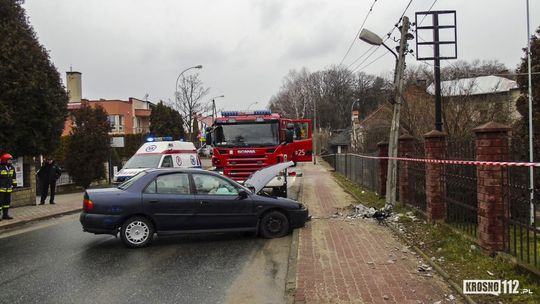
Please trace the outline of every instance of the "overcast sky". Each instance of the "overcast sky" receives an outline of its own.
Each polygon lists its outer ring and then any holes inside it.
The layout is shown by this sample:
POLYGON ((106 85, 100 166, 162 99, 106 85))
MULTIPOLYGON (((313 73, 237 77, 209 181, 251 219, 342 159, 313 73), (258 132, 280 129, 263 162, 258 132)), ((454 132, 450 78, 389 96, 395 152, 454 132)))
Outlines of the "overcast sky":
MULTIPOLYGON (((202 70, 192 70, 185 73, 198 72, 205 86, 211 89, 205 101, 222 94, 226 97, 215 100, 218 108, 243 109, 256 102, 252 109, 266 107, 269 99, 278 92, 284 76, 291 70, 305 67, 312 72, 340 64, 353 40, 354 45, 342 64, 353 70, 379 75, 387 75, 393 71, 394 61, 392 55, 385 55, 369 66, 365 66, 387 51, 381 47, 368 59, 358 67, 365 57, 350 65, 370 47, 355 37, 374 0, 196 0, 26 0, 24 7, 41 43, 49 50, 52 60, 65 81, 65 72, 71 68, 82 73, 83 99, 125 99, 132 97, 142 98, 148 93, 150 101, 173 99, 176 78, 184 68, 200 64, 204 66, 202 70)), ((438 0, 432 10, 456 10, 458 27, 458 57, 463 60, 484 59, 497 59, 512 69, 517 65, 526 44, 526 0, 438 0)), ((377 0, 364 27, 382 36, 389 32, 408 4, 410 0, 377 0)), ((414 12, 428 10, 434 0, 414 0, 406 14, 414 22, 414 12)), ((540 26, 540 1, 530 0, 531 32, 540 26)), ((407 65, 416 63, 414 56, 407 56, 407 65)), ((392 36, 397 37, 396 29, 392 36)))

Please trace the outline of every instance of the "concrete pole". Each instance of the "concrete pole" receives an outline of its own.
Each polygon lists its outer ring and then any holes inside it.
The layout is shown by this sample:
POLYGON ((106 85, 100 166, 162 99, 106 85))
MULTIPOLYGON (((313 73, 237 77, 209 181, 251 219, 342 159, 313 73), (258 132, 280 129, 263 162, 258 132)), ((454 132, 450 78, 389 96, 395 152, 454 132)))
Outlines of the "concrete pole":
MULTIPOLYGON (((409 20, 407 16, 404 16, 402 22, 401 35, 398 59, 396 66, 396 70, 394 82, 394 89, 395 97, 392 122, 389 137, 389 143, 388 154, 390 158, 395 158, 398 154, 398 141, 400 125, 400 109, 402 101, 403 79, 405 64, 405 57, 408 45, 406 35, 409 29, 409 20)), ((392 209, 396 201, 397 179, 397 160, 393 159, 389 159, 388 164, 388 171, 387 175, 385 207, 387 209, 392 209)))

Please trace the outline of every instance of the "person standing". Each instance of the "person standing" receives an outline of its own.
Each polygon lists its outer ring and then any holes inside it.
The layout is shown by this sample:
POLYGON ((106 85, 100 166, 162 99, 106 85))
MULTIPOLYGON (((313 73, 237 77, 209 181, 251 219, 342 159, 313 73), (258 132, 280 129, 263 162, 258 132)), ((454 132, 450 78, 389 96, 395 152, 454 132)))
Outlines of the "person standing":
POLYGON ((56 182, 61 176, 61 170, 57 165, 51 157, 47 157, 44 163, 37 173, 40 183, 41 192, 40 205, 44 204, 47 197, 49 188, 50 188, 50 204, 55 204, 54 199, 55 198, 56 182))
POLYGON ((12 155, 8 153, 3 153, 0 157, 0 207, 3 213, 2 219, 14 219, 9 215, 9 211, 11 200, 11 194, 13 190, 17 185, 16 177, 16 173, 15 169, 12 164, 12 155))

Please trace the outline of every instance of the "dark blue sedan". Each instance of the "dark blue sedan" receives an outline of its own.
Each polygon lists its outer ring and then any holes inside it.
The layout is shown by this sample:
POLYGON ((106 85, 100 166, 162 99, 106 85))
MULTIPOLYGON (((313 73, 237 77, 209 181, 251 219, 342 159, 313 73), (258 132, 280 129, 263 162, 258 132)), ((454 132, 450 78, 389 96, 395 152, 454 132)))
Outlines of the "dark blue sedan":
POLYGON ((301 204, 293 200, 265 195, 257 195, 253 191, 222 175, 212 172, 194 169, 150 169, 140 173, 117 188, 89 189, 84 194, 83 210, 79 218, 84 231, 97 234, 120 234, 122 241, 129 247, 142 247, 150 243, 154 234, 165 235, 184 233, 227 232, 254 232, 266 238, 283 237, 295 228, 302 227, 309 218, 307 209, 301 204))

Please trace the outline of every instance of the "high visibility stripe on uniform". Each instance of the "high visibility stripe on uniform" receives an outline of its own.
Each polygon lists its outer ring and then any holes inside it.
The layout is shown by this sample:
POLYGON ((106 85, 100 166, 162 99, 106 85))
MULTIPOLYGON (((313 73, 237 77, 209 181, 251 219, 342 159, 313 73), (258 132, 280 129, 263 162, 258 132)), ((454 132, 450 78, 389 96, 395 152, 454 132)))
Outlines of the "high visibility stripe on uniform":
POLYGON ((7 175, 8 173, 8 171, 6 170, 1 170, 0 173, 0 175, 7 175))
POLYGON ((10 208, 10 205, 3 205, 2 207, 3 209, 7 209, 10 208))

